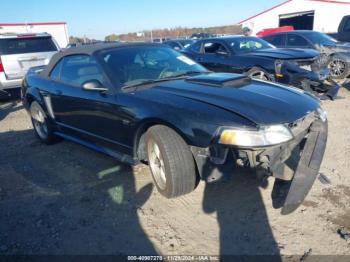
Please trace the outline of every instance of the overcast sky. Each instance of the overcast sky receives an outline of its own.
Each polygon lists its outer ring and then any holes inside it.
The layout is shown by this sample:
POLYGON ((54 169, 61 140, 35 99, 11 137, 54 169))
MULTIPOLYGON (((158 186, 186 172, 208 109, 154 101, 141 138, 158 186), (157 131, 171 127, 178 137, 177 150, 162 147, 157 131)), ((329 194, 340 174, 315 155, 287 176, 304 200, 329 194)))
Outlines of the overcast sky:
POLYGON ((117 34, 130 32, 134 32, 151 29, 181 26, 196 27, 203 27, 235 24, 243 19, 283 1, 284 0, 256 0, 244 1, 222 0, 108 0, 5 0, 1 2, 1 8, 0 23, 31 22, 40 22, 63 21, 68 23, 68 30, 70 35, 93 37, 98 39, 102 39, 107 35, 113 33, 117 34))

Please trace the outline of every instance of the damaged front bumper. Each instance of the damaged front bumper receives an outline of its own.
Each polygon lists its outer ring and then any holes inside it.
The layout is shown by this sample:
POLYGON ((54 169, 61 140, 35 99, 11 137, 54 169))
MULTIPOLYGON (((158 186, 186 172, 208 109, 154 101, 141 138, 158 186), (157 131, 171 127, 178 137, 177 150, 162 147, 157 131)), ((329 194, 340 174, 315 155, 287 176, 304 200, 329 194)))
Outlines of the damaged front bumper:
POLYGON ((313 113, 291 124, 291 128, 294 138, 293 140, 279 145, 263 148, 239 148, 227 147, 219 145, 206 148, 191 147, 201 178, 210 183, 227 178, 238 168, 242 168, 247 167, 254 170, 259 174, 273 176, 277 179, 290 181, 290 188, 285 200, 282 210, 282 214, 289 214, 298 208, 303 201, 310 190, 319 172, 320 167, 326 147, 328 131, 328 124, 326 120, 317 119, 313 113))
POLYGON ((328 68, 318 69, 320 68, 315 69, 313 65, 308 65, 304 68, 295 63, 287 62, 283 62, 280 66, 278 75, 276 73, 276 82, 286 84, 297 87, 301 89, 312 93, 321 99, 329 99, 334 100, 336 97, 340 88, 339 84, 338 84, 330 78, 330 73, 328 68))

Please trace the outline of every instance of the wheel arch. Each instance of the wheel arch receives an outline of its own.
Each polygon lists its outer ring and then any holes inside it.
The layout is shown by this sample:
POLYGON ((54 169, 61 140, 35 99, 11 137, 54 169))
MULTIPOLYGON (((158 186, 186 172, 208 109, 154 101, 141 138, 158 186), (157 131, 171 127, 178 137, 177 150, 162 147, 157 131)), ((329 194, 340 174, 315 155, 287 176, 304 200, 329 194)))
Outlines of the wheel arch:
POLYGON ((145 161, 147 158, 145 138, 145 135, 148 129, 156 125, 161 125, 166 126, 174 130, 179 136, 183 138, 185 142, 189 145, 190 141, 190 140, 187 136, 184 131, 177 127, 173 124, 169 122, 162 119, 156 118, 149 118, 151 119, 146 119, 141 122, 136 129, 136 131, 134 137, 133 148, 133 152, 134 158, 139 160, 140 161, 145 161))

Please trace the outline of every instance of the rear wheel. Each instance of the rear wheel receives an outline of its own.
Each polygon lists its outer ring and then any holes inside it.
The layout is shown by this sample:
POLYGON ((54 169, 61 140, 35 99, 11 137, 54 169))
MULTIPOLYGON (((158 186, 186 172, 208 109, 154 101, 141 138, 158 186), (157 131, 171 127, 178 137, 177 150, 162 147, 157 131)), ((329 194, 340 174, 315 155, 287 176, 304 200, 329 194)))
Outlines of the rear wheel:
POLYGON ((35 132, 38 138, 44 143, 49 144, 53 143, 56 139, 56 137, 53 133, 53 129, 49 120, 45 112, 38 102, 35 101, 31 103, 30 109, 30 113, 32 122, 34 129, 35 132))
POLYGON ((146 140, 148 160, 154 182, 159 192, 164 196, 168 198, 174 198, 191 192, 194 190, 196 183, 196 169, 192 154, 186 142, 173 130, 165 126, 158 125, 152 127, 147 131, 146 140))

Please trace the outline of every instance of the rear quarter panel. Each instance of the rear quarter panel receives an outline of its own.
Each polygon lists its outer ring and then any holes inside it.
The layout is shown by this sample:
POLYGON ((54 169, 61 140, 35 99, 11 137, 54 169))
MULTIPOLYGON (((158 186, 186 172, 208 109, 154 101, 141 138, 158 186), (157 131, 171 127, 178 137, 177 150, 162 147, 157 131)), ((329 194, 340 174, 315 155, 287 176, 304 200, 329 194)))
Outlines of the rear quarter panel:
POLYGON ((41 94, 40 90, 46 91, 45 90, 51 87, 51 81, 49 78, 45 77, 40 74, 41 72, 45 67, 46 66, 40 66, 38 67, 34 67, 30 68, 23 81, 21 89, 22 95, 22 101, 24 106, 26 110, 29 110, 30 105, 33 101, 37 101, 43 108, 45 110, 47 110, 41 94))

